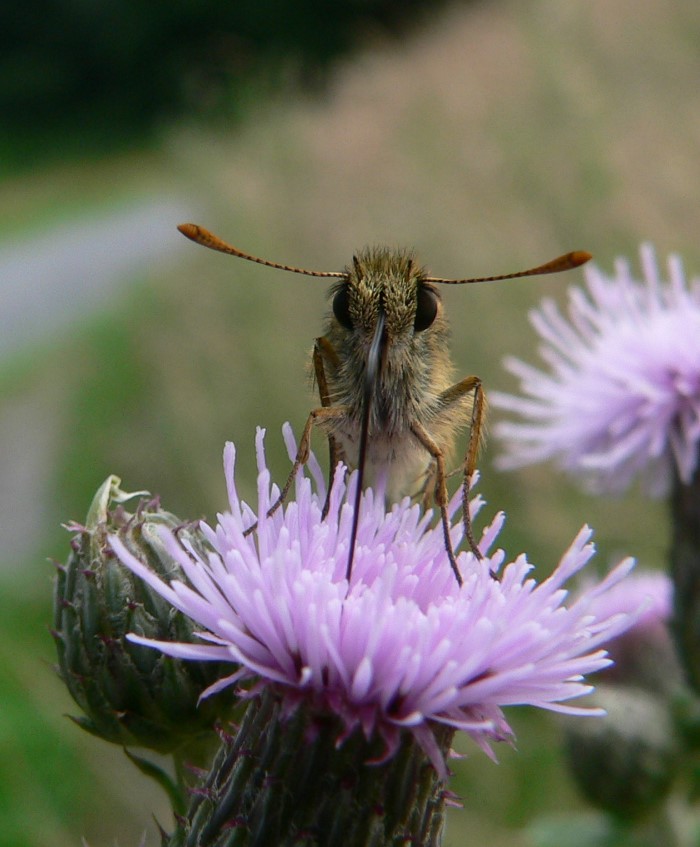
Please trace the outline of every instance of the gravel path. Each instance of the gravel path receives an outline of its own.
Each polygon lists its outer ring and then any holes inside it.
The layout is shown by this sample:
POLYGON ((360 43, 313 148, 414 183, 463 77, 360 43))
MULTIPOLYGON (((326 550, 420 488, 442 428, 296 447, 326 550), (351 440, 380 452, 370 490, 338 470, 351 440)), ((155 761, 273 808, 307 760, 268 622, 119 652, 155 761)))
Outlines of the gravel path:
POLYGON ((104 306, 113 295, 114 289, 127 283, 150 263, 168 257, 185 246, 185 241, 176 230, 176 224, 190 218, 191 210, 182 202, 166 198, 137 204, 95 218, 64 223, 41 235, 12 243, 0 243, 0 356, 5 356, 44 337, 46 333, 59 332, 75 320, 104 306))
MULTIPOLYGON (((192 210, 179 201, 167 198, 135 204, 98 217, 62 224, 41 235, 12 243, 0 243, 0 357, 5 357, 62 332, 82 318, 103 308, 120 288, 129 284, 152 263, 172 258, 188 244, 176 230, 177 224, 192 217, 192 210)), ((0 571, 6 572, 23 558, 36 553, 36 543, 49 512, 47 483, 51 473, 58 435, 50 421, 60 418, 61 396, 42 380, 17 396, 3 398, 0 410, 0 571)))

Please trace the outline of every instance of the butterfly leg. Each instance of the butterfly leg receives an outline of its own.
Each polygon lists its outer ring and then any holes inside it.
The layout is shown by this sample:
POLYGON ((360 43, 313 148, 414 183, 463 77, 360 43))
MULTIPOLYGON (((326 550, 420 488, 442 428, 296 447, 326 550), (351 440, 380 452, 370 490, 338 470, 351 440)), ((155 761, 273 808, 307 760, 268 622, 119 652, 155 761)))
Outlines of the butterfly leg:
MULTIPOLYGON (((271 517, 285 501, 298 471, 308 460, 310 449, 311 432, 316 425, 330 423, 336 419, 344 419, 347 413, 345 407, 320 407, 312 410, 309 414, 300 439, 296 457, 289 475, 276 502, 267 510, 267 517, 271 517)), ((243 532, 246 536, 253 532, 257 527, 257 522, 243 532)))
POLYGON ((463 585, 463 580, 457 564, 450 536, 450 523, 447 509, 448 505, 448 494, 446 481, 445 458, 444 452, 424 427, 416 421, 411 427, 412 434, 431 456, 435 464, 435 485, 434 489, 435 495, 435 501, 440 511, 445 547, 452 570, 459 585, 463 585))
MULTIPOLYGON (((313 376, 318 389, 320 400, 323 408, 331 408, 331 399, 324 361, 328 361, 330 367, 335 370, 339 365, 337 353, 326 337, 320 337, 315 340, 313 352, 313 376)), ((329 477, 326 497, 322 513, 323 520, 327 516, 330 503, 331 488, 335 471, 339 461, 346 461, 344 454, 335 436, 329 433, 328 437, 329 459, 329 477)))
POLYGON ((470 549, 478 559, 484 558, 474 538, 469 507, 469 494, 471 478, 475 471, 480 448, 483 441, 486 404, 481 378, 475 376, 469 376, 447 389, 440 397, 443 406, 449 406, 464 400, 467 395, 472 394, 471 413, 468 442, 462 465, 463 478, 462 493, 462 511, 465 536, 470 549))

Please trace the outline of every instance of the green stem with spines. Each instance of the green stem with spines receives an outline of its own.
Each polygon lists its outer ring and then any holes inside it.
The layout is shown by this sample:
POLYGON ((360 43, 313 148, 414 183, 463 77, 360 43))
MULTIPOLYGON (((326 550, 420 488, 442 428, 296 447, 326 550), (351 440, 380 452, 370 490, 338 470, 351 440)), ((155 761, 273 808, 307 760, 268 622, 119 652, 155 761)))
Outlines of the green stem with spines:
POLYGON ((700 693, 700 465, 696 470, 690 483, 684 484, 676 477, 671 499, 672 538, 670 556, 672 577, 674 585, 674 612, 672 628, 678 652, 689 682, 696 693, 700 693))
MULTIPOLYGON (((250 702, 238 731, 232 737, 222 733, 222 744, 207 778, 193 793, 188 813, 165 843, 169 847, 289 847, 296 845, 337 847, 440 847, 444 822, 446 789, 414 737, 406 732, 394 757, 379 765, 368 763, 380 755, 384 744, 380 737, 367 741, 359 729, 338 746, 337 741, 342 732, 341 720, 327 713, 319 714, 302 704, 291 716, 284 716, 279 696, 270 688, 250 702)), ((447 727, 434 728, 441 750, 446 754, 454 732, 447 727)))

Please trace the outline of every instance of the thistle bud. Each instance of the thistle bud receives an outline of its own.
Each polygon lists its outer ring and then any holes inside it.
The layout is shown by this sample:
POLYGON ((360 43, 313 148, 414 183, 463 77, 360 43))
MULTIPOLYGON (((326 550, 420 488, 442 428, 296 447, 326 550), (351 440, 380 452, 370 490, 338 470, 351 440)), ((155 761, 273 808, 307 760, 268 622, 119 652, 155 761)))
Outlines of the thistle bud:
POLYGON ((208 698, 198 707, 200 693, 223 674, 218 662, 181 661, 125 640, 126 633, 135 632, 158 640, 196 641, 194 621, 178 611, 120 563, 109 547, 108 535, 117 535, 130 552, 166 581, 186 580, 178 563, 168 553, 160 534, 161 528, 168 528, 204 555, 207 547, 197 528, 184 526, 176 516, 161 509, 157 501, 141 497, 133 513, 126 512, 123 503, 147 492, 125 493, 119 487, 120 479, 111 475, 96 493, 84 524, 67 527, 76 532, 71 543, 72 551, 65 565, 59 566, 55 582, 53 635, 58 653, 58 673, 84 714, 73 719, 84 729, 108 741, 126 746, 135 745, 169 754, 209 732, 223 708, 220 697, 208 698))
POLYGON ((644 689, 630 686, 603 684, 596 689, 594 700, 606 709, 607 715, 599 720, 581 721, 567 721, 566 745, 570 769, 581 791, 592 804, 607 811, 619 820, 633 821, 641 818, 664 801, 673 782, 679 765, 678 744, 667 701, 644 689))

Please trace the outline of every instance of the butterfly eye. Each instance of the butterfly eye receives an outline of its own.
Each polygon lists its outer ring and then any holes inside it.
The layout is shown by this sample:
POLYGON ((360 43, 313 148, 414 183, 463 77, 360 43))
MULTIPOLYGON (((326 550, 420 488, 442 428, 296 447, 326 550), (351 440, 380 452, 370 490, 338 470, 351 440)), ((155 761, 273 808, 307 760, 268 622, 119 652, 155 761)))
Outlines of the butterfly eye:
POLYGON ((416 312, 414 322, 414 328, 415 332, 422 332, 431 326, 436 318, 438 307, 438 298, 435 292, 425 286, 419 285, 417 292, 416 312))
POLYGON ((334 316, 343 327, 347 329, 353 329, 353 324, 349 309, 349 301, 348 284, 343 284, 338 290, 333 299, 332 305, 334 316))

